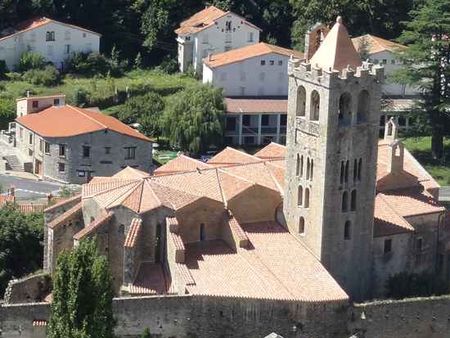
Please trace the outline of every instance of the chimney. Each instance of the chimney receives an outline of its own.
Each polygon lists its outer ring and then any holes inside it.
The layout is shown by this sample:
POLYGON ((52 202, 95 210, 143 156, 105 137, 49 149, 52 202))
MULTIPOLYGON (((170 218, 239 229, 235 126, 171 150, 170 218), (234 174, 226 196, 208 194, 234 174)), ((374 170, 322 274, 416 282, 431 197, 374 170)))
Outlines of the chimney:
POLYGON ((398 139, 398 125, 393 116, 386 123, 385 125, 384 138, 385 141, 392 142, 398 139))
POLYGON ((208 61, 212 61, 212 53, 208 53, 208 61))
POLYGON ((26 92, 26 97, 30 97, 31 95, 30 91, 28 89, 26 92))

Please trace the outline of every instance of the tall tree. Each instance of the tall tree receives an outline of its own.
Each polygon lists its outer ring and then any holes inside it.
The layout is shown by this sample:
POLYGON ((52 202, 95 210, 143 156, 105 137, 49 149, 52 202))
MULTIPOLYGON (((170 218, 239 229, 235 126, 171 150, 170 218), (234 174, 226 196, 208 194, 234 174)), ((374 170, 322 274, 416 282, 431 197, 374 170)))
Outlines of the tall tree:
POLYGON ((402 83, 419 87, 421 91, 421 99, 417 104, 417 109, 413 112, 416 119, 415 127, 423 132, 432 134, 432 154, 435 159, 441 159, 444 154, 443 139, 450 134, 450 9, 450 0, 427 0, 422 7, 411 12, 412 20, 407 25, 399 40, 408 45, 408 49, 401 55, 405 67, 396 74, 395 79, 402 83))
POLYGON ((210 145, 220 145, 223 139, 224 123, 224 113, 225 109, 224 100, 221 89, 214 88, 210 86, 198 85, 186 89, 174 95, 164 114, 165 134, 173 145, 178 146, 183 150, 198 154, 206 150, 210 145))
POLYGON ((77 248, 69 252, 63 252, 58 258, 56 270, 53 277, 53 301, 51 307, 51 314, 48 337, 53 338, 113 338, 115 322, 112 309, 113 289, 112 278, 110 274, 106 258, 98 253, 94 239, 81 242, 77 248))

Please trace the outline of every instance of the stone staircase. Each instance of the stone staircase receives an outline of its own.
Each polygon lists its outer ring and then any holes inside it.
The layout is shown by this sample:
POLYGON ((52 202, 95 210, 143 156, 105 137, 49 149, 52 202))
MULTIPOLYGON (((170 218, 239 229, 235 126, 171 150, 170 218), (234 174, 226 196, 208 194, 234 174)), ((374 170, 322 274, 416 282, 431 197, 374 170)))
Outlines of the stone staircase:
POLYGON ((10 155, 6 156, 3 156, 3 159, 6 160, 7 164, 7 169, 9 170, 23 172, 24 170, 23 165, 20 161, 16 155, 10 155))

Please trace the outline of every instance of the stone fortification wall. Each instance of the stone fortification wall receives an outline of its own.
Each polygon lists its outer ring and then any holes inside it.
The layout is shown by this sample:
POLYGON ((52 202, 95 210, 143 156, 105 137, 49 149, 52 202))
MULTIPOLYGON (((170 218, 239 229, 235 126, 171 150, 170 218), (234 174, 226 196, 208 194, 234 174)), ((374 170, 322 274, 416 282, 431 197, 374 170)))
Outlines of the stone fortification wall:
POLYGON ((11 280, 8 285, 5 291, 4 300, 5 304, 26 303, 32 303, 42 301, 42 297, 50 293, 51 289, 51 278, 49 274, 45 273, 38 274, 26 277, 19 280, 11 280))
POLYGON ((351 309, 348 324, 349 331, 352 333, 359 333, 358 337, 383 338, 396 338, 400 337, 423 338, 435 338, 450 337, 450 296, 444 296, 440 297, 418 298, 395 301, 380 301, 354 305, 351 309))

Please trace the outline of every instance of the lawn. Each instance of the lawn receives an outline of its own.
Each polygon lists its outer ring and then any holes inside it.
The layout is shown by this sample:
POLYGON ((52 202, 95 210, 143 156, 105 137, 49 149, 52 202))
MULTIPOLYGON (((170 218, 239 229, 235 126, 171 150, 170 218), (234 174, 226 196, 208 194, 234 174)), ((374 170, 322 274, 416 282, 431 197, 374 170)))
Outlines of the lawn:
POLYGON ((434 160, 431 155, 431 137, 412 137, 406 138, 403 141, 406 147, 426 169, 438 182, 442 186, 450 186, 450 139, 446 139, 444 142, 444 152, 445 156, 444 160, 440 161, 434 160))
POLYGON ((127 73, 123 76, 119 78, 103 77, 85 78, 73 77, 69 75, 65 77, 62 84, 52 87, 36 86, 24 81, 0 81, 0 99, 13 100, 25 96, 29 89, 33 95, 65 94, 68 103, 72 103, 74 91, 81 88, 89 93, 91 102, 103 109, 107 109, 116 106, 115 97, 117 92, 124 92, 128 89, 132 95, 133 91, 142 90, 153 90, 159 93, 163 96, 169 96, 186 87, 197 83, 197 81, 191 77, 181 74, 170 75, 152 70, 136 70, 127 73))

